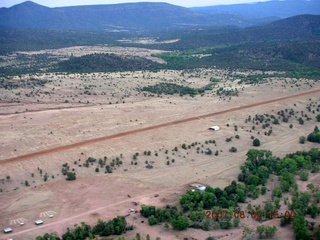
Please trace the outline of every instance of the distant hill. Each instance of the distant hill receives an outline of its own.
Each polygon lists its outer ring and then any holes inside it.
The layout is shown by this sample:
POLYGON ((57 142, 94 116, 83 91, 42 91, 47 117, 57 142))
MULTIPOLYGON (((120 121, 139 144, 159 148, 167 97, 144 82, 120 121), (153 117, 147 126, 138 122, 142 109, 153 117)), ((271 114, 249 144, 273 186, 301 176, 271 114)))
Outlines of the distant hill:
POLYGON ((110 33, 105 31, 86 31, 64 30, 34 29, 0 29, 0 54, 4 54, 16 51, 23 51, 86 45, 109 44, 115 45, 145 47, 167 50, 181 50, 194 49, 204 47, 213 47, 219 45, 238 44, 244 42, 262 42, 296 40, 311 40, 320 38, 320 15, 301 15, 277 21, 258 27, 251 27, 243 29, 238 27, 209 27, 186 29, 162 31, 160 36, 158 32, 153 35, 149 33, 144 34, 131 33, 126 31, 110 33), (179 41, 168 44, 157 44, 149 45, 119 42, 118 40, 136 37, 149 37, 152 36, 160 41, 171 39, 181 39, 179 41))
POLYGON ((209 28, 196 31, 191 30, 183 32, 179 37, 182 40, 172 45, 172 49, 180 49, 180 50, 214 46, 224 44, 237 44, 243 42, 261 42, 291 40, 320 39, 320 15, 300 15, 298 16, 292 17, 273 22, 263 26, 251 27, 244 29, 229 29, 229 31, 219 31, 209 28))
POLYGON ((258 3, 243 4, 223 5, 203 7, 199 7, 191 8, 193 11, 208 14, 214 15, 221 14, 226 14, 239 15, 246 18, 264 18, 273 17, 286 18, 291 17, 297 15, 309 14, 318 15, 320 14, 320 0, 274 0, 263 2, 257 2, 258 3))
POLYGON ((212 11, 208 8, 191 9, 164 3, 156 3, 146 2, 103 5, 77 6, 50 8, 29 1, 7 8, 0 8, 0 29, 33 29, 78 30, 100 30, 112 32, 124 32, 161 31, 167 29, 176 29, 197 28, 215 26, 222 26, 231 25, 241 27, 245 27, 265 24, 280 19, 276 15, 271 17, 257 16, 254 18, 226 11, 212 11))
POLYGON ((109 5, 98 5, 51 8, 45 7, 29 1, 7 8, 0 8, 0 28, 31 28, 54 29, 83 30, 127 31, 132 30, 139 31, 149 29, 179 28, 189 26, 208 26, 215 23, 205 14, 194 12, 187 8, 177 6, 165 3, 150 3, 146 2, 140 3, 115 4, 109 5))

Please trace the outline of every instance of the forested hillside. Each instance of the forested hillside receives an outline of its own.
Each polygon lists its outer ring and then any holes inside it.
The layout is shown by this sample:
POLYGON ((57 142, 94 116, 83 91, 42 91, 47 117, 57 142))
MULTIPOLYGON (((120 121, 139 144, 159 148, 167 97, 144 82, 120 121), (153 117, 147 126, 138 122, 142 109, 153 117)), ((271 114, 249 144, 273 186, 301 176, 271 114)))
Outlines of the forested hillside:
POLYGON ((246 27, 266 24, 279 19, 304 14, 319 14, 320 4, 315 0, 287 0, 285 1, 268 1, 262 3, 220 6, 216 6, 200 8, 187 8, 161 2, 144 2, 117 4, 94 5, 62 7, 51 8, 29 1, 7 8, 0 8, 0 28, 7 29, 48 29, 81 30, 95 30, 112 32, 127 31, 134 32, 157 31, 159 32, 168 29, 190 29, 214 26, 225 26, 232 25, 240 27, 246 27))
POLYGON ((117 39, 130 36, 129 34, 123 33, 117 33, 109 34, 105 32, 85 31, 58 30, 40 29, 2 29, 0 32, 0 54, 2 55, 16 51, 29 51, 47 49, 52 49, 75 46, 91 45, 104 44, 109 44, 114 43, 117 39))

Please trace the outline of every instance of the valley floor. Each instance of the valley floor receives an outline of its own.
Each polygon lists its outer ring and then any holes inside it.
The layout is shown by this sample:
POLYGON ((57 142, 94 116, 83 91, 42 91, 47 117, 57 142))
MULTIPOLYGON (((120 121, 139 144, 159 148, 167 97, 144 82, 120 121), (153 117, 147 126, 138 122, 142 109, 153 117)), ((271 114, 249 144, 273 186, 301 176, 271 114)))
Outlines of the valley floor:
MULTIPOLYGON (((255 85, 239 84, 229 71, 214 69, 198 69, 190 72, 177 71, 109 73, 62 75, 49 74, 31 77, 50 80, 44 87, 28 88, 21 88, 0 91, 0 130, 2 134, 0 141, 0 187, 2 191, 0 195, 0 228, 13 227, 13 233, 7 235, 0 233, 0 239, 33 239, 37 236, 46 232, 64 233, 68 227, 85 222, 93 225, 100 219, 110 219, 118 215, 127 215, 129 207, 140 211, 140 205, 147 204, 162 206, 178 204, 180 195, 190 188, 189 184, 196 182, 214 187, 224 187, 237 178, 240 165, 244 163, 247 151, 253 146, 251 136, 258 137, 262 143, 260 149, 271 150, 275 156, 282 156, 300 150, 308 150, 319 145, 308 143, 299 145, 299 137, 308 135, 316 125, 315 114, 306 111, 306 107, 320 101, 320 83, 309 80, 283 79, 271 79, 267 82, 255 85), (210 76, 221 80, 214 90, 207 92, 202 96, 154 95, 136 90, 140 87, 161 82, 171 82, 196 87, 203 86, 209 82, 210 76), (299 112, 304 111, 313 119, 300 124, 293 118, 286 123, 282 122, 278 125, 272 125, 272 135, 266 136, 262 126, 245 121, 250 114, 253 118, 257 114, 274 114, 287 108, 299 112), (88 157, 102 158, 106 157, 107 164, 118 157, 123 163, 115 166, 112 175, 99 168, 97 161, 87 168, 82 165, 88 157), (66 162, 76 172, 77 180, 67 182, 60 169, 66 162), (239 96, 216 96, 216 90, 220 87, 239 90, 239 96), (218 156, 204 154, 207 148, 220 152, 218 156), (182 144, 190 145, 195 142, 199 143, 199 150, 195 147, 183 149, 182 144), (35 226, 34 221, 40 218, 45 221, 42 226, 35 226), (222 129, 214 132, 207 129, 215 124, 222 129), (237 147, 237 152, 233 153, 228 150, 232 147, 237 147), (215 140, 217 144, 209 144, 208 140, 215 140), (152 169, 145 168, 149 164, 153 165, 152 169), (233 141, 225 142, 231 136, 233 141), (132 158, 138 152, 137 160, 132 158), (44 174, 49 177, 44 181, 44 174), (84 94, 86 90, 91 94, 84 94), (150 150, 151 154, 144 154, 150 150)), ((131 213, 126 220, 135 227, 134 231, 126 233, 130 240, 138 231, 143 235, 150 234, 151 238, 160 237, 164 240, 192 238, 203 239, 210 236, 221 239, 241 239, 244 226, 256 227, 259 223, 250 218, 241 222, 241 227, 228 230, 216 230, 204 231, 193 229, 179 232, 159 226, 150 227, 145 219, 138 213, 131 213)), ((294 239, 293 229, 279 227, 279 220, 275 219, 265 223, 277 226, 276 239, 294 239)), ((310 175, 311 181, 318 181, 318 174, 310 175)), ((272 189, 273 185, 269 183, 268 188, 272 189)), ((319 216, 315 221, 319 224, 319 216)))

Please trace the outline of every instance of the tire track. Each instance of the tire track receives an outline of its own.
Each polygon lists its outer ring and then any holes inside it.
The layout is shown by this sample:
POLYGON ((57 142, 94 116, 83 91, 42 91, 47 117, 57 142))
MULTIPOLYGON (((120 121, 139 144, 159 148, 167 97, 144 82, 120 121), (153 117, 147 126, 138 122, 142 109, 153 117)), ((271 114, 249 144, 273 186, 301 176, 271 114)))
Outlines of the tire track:
POLYGON ((48 149, 15 157, 7 159, 0 160, 0 164, 10 163, 14 162, 27 160, 31 158, 35 158, 44 155, 56 152, 63 151, 67 150, 97 143, 104 141, 122 137, 133 134, 140 133, 153 130, 160 128, 171 126, 184 123, 198 120, 202 118, 206 118, 223 114, 255 107, 265 105, 282 101, 310 95, 313 94, 320 93, 320 89, 318 89, 311 91, 297 94, 279 98, 274 99, 261 102, 258 102, 242 106, 231 108, 224 110, 216 112, 198 116, 177 120, 170 122, 160 124, 138 129, 131 130, 111 135, 92 139, 87 140, 80 142, 48 149))

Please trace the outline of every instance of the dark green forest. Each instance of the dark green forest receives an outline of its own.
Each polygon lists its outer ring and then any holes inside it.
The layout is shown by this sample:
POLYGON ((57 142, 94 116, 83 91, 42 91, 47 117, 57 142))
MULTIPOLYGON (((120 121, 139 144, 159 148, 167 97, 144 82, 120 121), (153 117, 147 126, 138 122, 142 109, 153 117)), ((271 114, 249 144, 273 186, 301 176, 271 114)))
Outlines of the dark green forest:
POLYGON ((48 49, 53 49, 76 46, 84 46, 104 44, 110 44, 115 43, 117 39, 124 37, 128 37, 131 35, 124 33, 113 33, 93 31, 81 31, 63 30, 41 29, 0 29, 0 54, 2 55, 14 52, 15 51, 30 51, 48 49))
POLYGON ((79 57, 72 57, 68 60, 63 61, 54 66, 52 71, 57 72, 81 73, 100 72, 127 71, 151 69, 155 69, 159 67, 159 64, 147 59, 138 57, 124 57, 113 54, 92 54, 79 57))

